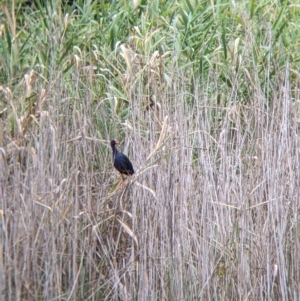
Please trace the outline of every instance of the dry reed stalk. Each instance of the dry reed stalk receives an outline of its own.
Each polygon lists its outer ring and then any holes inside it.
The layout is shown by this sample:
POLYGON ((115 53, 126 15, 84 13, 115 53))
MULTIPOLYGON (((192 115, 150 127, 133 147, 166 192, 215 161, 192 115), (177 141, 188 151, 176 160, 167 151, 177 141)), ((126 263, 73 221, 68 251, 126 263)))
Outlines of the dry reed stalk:
POLYGON ((3 211, 4 207, 3 207, 5 195, 5 188, 7 175, 6 158, 6 154, 3 148, 0 148, 0 198, 2 210, 1 208, 0 213, 0 299, 1 301, 5 300, 4 291, 5 293, 5 273, 3 257, 4 248, 5 240, 5 224, 3 211))

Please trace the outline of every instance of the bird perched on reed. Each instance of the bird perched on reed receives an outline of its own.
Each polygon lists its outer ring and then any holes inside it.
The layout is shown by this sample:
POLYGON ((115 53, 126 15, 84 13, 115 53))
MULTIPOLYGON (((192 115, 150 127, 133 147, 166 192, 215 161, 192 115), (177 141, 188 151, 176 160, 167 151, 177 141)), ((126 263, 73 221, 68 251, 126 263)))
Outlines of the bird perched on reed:
POLYGON ((120 143, 116 140, 111 140, 111 145, 113 153, 113 163, 115 168, 120 172, 122 178, 122 182, 124 180, 123 175, 131 175, 135 172, 134 171, 132 164, 126 155, 125 155, 117 150, 116 145, 118 145, 120 143))

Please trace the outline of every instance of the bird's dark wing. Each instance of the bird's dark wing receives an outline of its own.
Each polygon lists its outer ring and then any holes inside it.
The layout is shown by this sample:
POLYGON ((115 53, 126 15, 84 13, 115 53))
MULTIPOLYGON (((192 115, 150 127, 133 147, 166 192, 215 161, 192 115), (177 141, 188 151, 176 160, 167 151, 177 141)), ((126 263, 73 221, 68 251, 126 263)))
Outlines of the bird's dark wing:
POLYGON ((120 173, 128 175, 132 175, 134 172, 134 170, 132 164, 126 155, 125 155, 121 153, 117 153, 115 156, 114 161, 114 166, 120 173))

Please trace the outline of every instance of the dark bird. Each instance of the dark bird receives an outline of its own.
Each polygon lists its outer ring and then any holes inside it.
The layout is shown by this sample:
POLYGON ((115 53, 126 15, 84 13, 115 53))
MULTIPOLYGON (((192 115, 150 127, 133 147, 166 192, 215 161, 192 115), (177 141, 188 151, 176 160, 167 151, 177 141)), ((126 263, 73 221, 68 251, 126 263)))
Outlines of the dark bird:
POLYGON ((111 143, 111 145, 113 153, 113 159, 114 167, 121 173, 122 179, 123 181, 123 174, 127 175, 131 175, 135 172, 134 171, 132 164, 126 155, 125 155, 117 150, 116 145, 118 145, 120 143, 116 140, 112 140, 111 143))

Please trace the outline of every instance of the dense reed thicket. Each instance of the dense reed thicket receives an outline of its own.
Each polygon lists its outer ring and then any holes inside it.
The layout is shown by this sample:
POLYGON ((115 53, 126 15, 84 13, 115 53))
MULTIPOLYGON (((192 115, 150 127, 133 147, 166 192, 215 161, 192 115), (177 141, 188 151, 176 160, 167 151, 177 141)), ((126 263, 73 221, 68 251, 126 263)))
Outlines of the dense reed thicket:
POLYGON ((286 1, 127 1, 69 1, 68 5, 54 0, 45 2, 2 1, 0 13, 0 85, 0 148, 0 190, 2 231, 1 235, 0 278, 1 300, 188 300, 299 300, 300 291, 299 188, 299 41, 299 6, 286 1), (135 167, 136 173, 127 180, 125 187, 120 186, 120 176, 112 167, 110 140, 115 138, 122 142, 120 149, 127 154, 135 167))

